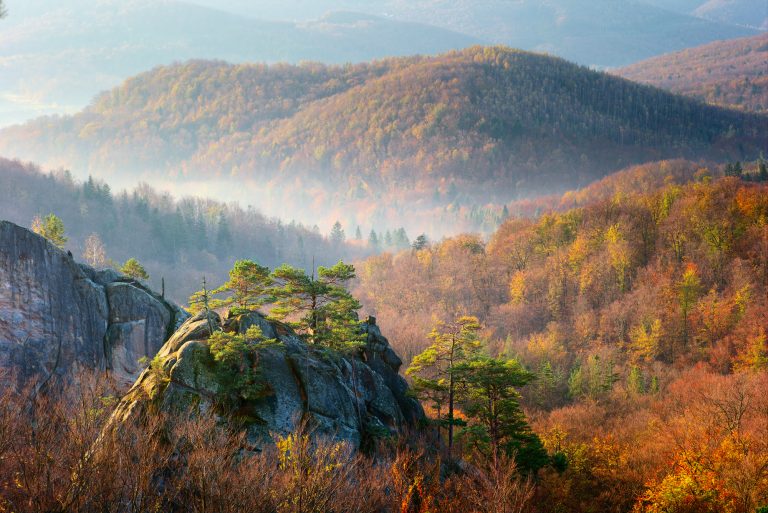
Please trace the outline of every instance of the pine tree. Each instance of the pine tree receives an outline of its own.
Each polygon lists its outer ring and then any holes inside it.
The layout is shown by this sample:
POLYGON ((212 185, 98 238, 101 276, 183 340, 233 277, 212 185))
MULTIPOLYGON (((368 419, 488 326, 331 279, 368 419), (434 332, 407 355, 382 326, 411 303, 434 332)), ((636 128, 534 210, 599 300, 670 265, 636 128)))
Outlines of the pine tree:
POLYGON ((120 269, 121 273, 132 278, 136 280, 148 280, 149 276, 144 267, 140 264, 138 260, 134 258, 129 258, 120 269))
MULTIPOLYGON (((246 311, 255 309, 271 301, 269 290, 272 284, 270 269, 250 260, 237 260, 229 273, 229 280, 216 289, 209 292, 211 298, 208 305, 212 308, 218 308, 233 305, 237 310, 246 311), (225 296, 218 298, 214 296, 225 296)), ((190 306, 196 303, 202 292, 197 292, 190 297, 190 306)))
POLYGON ((412 248, 417 251, 424 249, 428 246, 429 242, 425 234, 420 234, 415 240, 412 245, 412 248))
POLYGON ((355 277, 355 267, 340 261, 332 267, 319 267, 315 278, 314 273, 310 276, 303 270, 284 264, 273 271, 271 278, 276 285, 269 290, 275 301, 275 306, 270 312, 271 317, 288 323, 313 344, 322 345, 343 351, 355 349, 363 343, 364 338, 356 313, 362 306, 347 290, 345 285, 355 277))
POLYGON ((362 234, 360 226, 358 225, 355 232, 355 240, 362 240, 362 234))
POLYGON ((337 220, 334 224, 330 233, 330 241, 337 247, 344 243, 346 237, 340 221, 337 220))
POLYGON ((42 219, 38 216, 33 219, 31 228, 33 232, 44 237, 59 248, 63 249, 68 239, 65 235, 65 230, 63 222, 59 217, 52 213, 50 213, 42 219))
POLYGON ((762 153, 758 161, 758 180, 762 182, 768 181, 768 167, 762 153))
POLYGON ((376 249, 379 247, 379 238, 376 233, 374 229, 372 229, 369 235, 368 242, 368 244, 371 248, 376 249))
POLYGON ((394 239, 394 245, 399 249, 406 249, 410 247, 410 242, 407 235, 406 230, 402 227, 395 232, 394 239))
POLYGON ((462 439, 468 444, 475 447, 485 454, 498 455, 501 450, 508 456, 514 456, 519 466, 525 470, 534 471, 546 465, 548 461, 547 454, 540 439, 532 432, 520 405, 520 396, 517 389, 533 381, 535 376, 524 369, 518 361, 481 356, 456 366, 455 373, 466 389, 462 402, 463 410, 470 420, 468 427, 462 430, 462 439))
POLYGON ((227 254, 231 248, 232 242, 233 241, 232 236, 227 219, 223 212, 219 214, 217 231, 216 246, 223 254, 227 254))
POLYGON ((627 387, 630 392, 635 395, 641 395, 645 393, 645 379, 641 369, 637 366, 632 366, 629 373, 627 380, 627 387))
POLYGON ((459 365, 467 362, 476 356, 481 346, 478 336, 480 325, 477 317, 463 316, 450 323, 437 322, 429 336, 431 343, 424 351, 415 357, 405 374, 413 377, 413 389, 415 394, 425 400, 430 400, 437 411, 437 419, 440 426, 446 426, 448 431, 448 451, 451 458, 454 436, 454 426, 460 423, 455 417, 454 412, 458 385, 455 370, 459 365), (447 415, 442 418, 442 407, 447 404, 447 415))

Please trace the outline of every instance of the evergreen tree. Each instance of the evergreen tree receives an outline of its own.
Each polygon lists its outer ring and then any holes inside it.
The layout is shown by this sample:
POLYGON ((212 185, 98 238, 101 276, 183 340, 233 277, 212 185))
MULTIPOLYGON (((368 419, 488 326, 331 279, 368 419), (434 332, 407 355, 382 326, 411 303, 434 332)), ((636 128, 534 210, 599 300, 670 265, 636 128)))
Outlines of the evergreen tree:
POLYGON ((360 226, 358 225, 355 232, 355 240, 362 240, 362 234, 360 226))
POLYGON ((394 245, 399 249, 406 249, 410 247, 410 242, 405 229, 402 227, 395 232, 394 239, 394 245))
POLYGON ((379 247, 379 238, 376 233, 374 229, 372 229, 369 235, 368 242, 368 244, 371 248, 376 249, 379 247))
POLYGON ((627 387, 630 392, 635 395, 641 395, 645 393, 645 378, 643 374, 641 369, 637 366, 632 366, 629 373, 627 380, 627 387))
POLYGON ((743 169, 742 165, 740 161, 738 161, 733 165, 733 170, 734 176, 739 177, 739 178, 743 177, 743 169))
POLYGON ((429 242, 425 234, 420 234, 415 240, 412 245, 412 248, 417 251, 424 249, 428 246, 429 242))
POLYGON ((219 215, 216 243, 217 247, 222 253, 227 254, 231 248, 232 242, 232 236, 227 219, 224 213, 222 211, 219 215))
POLYGON ((413 376, 413 392, 422 399, 431 401, 437 412, 438 426, 446 426, 448 431, 448 451, 451 458, 454 436, 454 426, 461 423, 455 417, 454 412, 458 385, 456 371, 457 366, 467 362, 476 356, 482 346, 478 337, 480 326, 477 317, 463 316, 448 324, 440 322, 435 325, 429 336, 431 343, 424 351, 415 357, 405 374, 413 376), (448 405, 445 417, 441 416, 443 405, 448 405))
POLYGON ((340 262, 330 268, 319 267, 316 278, 314 273, 310 276, 303 270, 285 264, 274 270, 271 276, 276 285, 269 290, 275 299, 275 306, 269 314, 273 318, 285 321, 307 338, 310 343, 322 345, 339 350, 350 350, 360 346, 364 339, 357 314, 362 305, 346 290, 346 284, 356 276, 354 266, 340 262))
POLYGON ((384 243, 385 247, 392 247, 393 245, 393 240, 391 232, 387 230, 384 237, 384 243))
POLYGON ((42 219, 38 216, 33 219, 31 228, 33 232, 44 237, 59 248, 63 249, 68 239, 65 235, 65 230, 63 222, 59 217, 52 213, 50 213, 42 219))
POLYGON ((330 241, 337 247, 344 243, 346 237, 340 221, 337 220, 334 224, 330 233, 330 241))
MULTIPOLYGON (((251 310, 270 302, 269 289, 272 284, 270 269, 250 260, 237 260, 229 273, 229 279, 221 286, 210 292, 210 296, 225 296, 221 298, 213 298, 208 302, 211 309, 233 305, 237 309, 243 311, 251 310)), ((204 292, 200 291, 190 297, 190 305, 199 304, 199 299, 204 292)))
POLYGON ((762 182, 768 181, 768 166, 765 159, 761 153, 758 163, 758 180, 762 182))
POLYGON ((468 427, 462 430, 461 437, 470 445, 491 456, 503 451, 507 456, 515 456, 518 464, 523 469, 534 471, 544 466, 549 460, 540 440, 532 431, 520 406, 520 396, 517 389, 533 381, 535 376, 524 369, 518 361, 480 356, 457 366, 455 372, 464 385, 466 391, 462 401, 463 410, 470 420, 468 427))
POLYGON ((148 280, 149 276, 144 267, 140 264, 138 260, 134 258, 129 258, 120 269, 121 273, 132 278, 136 280, 148 280))

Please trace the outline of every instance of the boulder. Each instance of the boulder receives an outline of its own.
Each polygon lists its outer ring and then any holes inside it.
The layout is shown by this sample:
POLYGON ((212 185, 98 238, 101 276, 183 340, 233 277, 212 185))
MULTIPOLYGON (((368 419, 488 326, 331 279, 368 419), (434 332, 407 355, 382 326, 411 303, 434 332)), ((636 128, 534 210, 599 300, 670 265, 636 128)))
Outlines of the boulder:
POLYGON ((119 404, 110 422, 113 427, 126 422, 140 423, 152 406, 157 404, 174 418, 180 415, 193 415, 213 411, 225 418, 237 416, 237 427, 245 430, 252 445, 259 447, 273 442, 275 437, 291 433, 303 422, 307 423, 314 435, 349 443, 357 448, 388 431, 393 434, 411 430, 425 415, 418 402, 409 396, 407 382, 397 374, 401 362, 375 325, 362 324, 370 339, 364 351, 345 354, 307 344, 287 326, 269 321, 259 313, 251 312, 222 320, 214 313, 208 319, 202 314, 187 320, 158 353, 159 360, 137 382, 119 404), (224 387, 217 376, 208 344, 211 328, 244 334, 251 325, 259 325, 267 338, 273 338, 280 343, 252 342, 258 350, 258 374, 263 383, 265 392, 255 399, 241 400, 236 408, 221 406, 216 396, 224 387))
POLYGON ((179 308, 164 300, 141 285, 111 270, 97 271, 73 260, 71 253, 61 250, 42 237, 12 223, 0 220, 0 372, 14 376, 17 384, 39 383, 52 374, 69 378, 81 370, 109 371, 118 381, 130 386, 141 371, 138 360, 143 357, 153 357, 184 316, 179 308))

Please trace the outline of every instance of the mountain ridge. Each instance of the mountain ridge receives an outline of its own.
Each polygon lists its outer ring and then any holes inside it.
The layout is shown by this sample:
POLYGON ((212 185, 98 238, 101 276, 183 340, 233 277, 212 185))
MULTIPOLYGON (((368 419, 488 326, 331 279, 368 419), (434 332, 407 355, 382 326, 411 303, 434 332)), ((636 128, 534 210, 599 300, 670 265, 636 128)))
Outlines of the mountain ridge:
POLYGON ((547 56, 500 47, 475 47, 434 57, 395 58, 350 66, 300 65, 235 65, 198 61, 160 68, 136 77, 100 97, 92 106, 76 116, 44 119, 0 131, 0 153, 106 177, 125 180, 166 178, 181 183, 195 179, 236 180, 241 193, 248 189, 269 192, 283 210, 316 220, 314 205, 343 205, 362 213, 356 223, 368 224, 382 204, 397 211, 407 205, 418 210, 455 204, 503 203, 527 196, 578 187, 628 165, 667 158, 691 158, 720 161, 754 159, 766 147, 762 136, 768 117, 717 108, 547 56))

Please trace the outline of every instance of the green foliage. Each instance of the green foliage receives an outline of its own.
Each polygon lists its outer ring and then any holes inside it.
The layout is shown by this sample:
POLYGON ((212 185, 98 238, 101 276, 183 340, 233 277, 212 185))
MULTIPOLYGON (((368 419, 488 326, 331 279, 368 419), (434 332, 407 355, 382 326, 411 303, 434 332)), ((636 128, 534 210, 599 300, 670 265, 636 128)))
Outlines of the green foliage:
POLYGON ((361 346, 364 339, 356 313, 362 306, 346 289, 346 284, 356 276, 354 266, 340 262, 331 267, 318 267, 317 277, 308 275, 305 271, 285 264, 274 270, 271 277, 275 284, 268 292, 275 300, 270 316, 275 319, 286 321, 312 343, 325 346, 340 351, 350 351, 361 346))
POLYGON ((585 397, 596 399, 603 397, 611 391, 618 378, 614 371, 614 365, 613 361, 604 359, 597 355, 590 355, 583 363, 574 367, 569 377, 568 388, 569 397, 573 399, 577 399, 585 397))
POLYGON ((549 460, 541 442, 531 430, 519 403, 520 397, 517 389, 533 381, 535 376, 524 369, 518 361, 480 356, 456 367, 455 372, 464 389, 461 400, 464 411, 470 420, 469 425, 461 431, 461 436, 465 442, 487 454, 501 450, 510 456, 514 455, 521 468, 528 470, 535 470, 547 464, 549 460))
POLYGON ((421 234, 413 241, 412 248, 417 251, 424 249, 428 246, 429 242, 427 237, 425 234, 421 234))
POLYGON ((149 276, 144 267, 140 264, 138 260, 134 258, 129 258, 120 269, 121 273, 132 278, 136 280, 148 280, 149 276))
POLYGON ((461 422, 454 415, 455 401, 458 387, 462 384, 457 379, 456 368, 475 357, 479 352, 482 345, 478 335, 481 327, 476 317, 463 316, 450 323, 437 322, 429 336, 431 343, 424 351, 415 357, 406 371, 406 375, 413 376, 412 393, 421 400, 430 402, 436 411, 438 425, 447 426, 449 453, 452 447, 454 426, 461 422), (442 407, 447 405, 447 411, 443 417, 442 407))
POLYGON ((218 384, 220 388, 218 398, 219 404, 226 408, 234 409, 243 401, 252 401, 264 396, 268 389, 261 377, 259 366, 260 351, 279 345, 275 339, 265 339, 261 330, 256 326, 251 326, 244 335, 215 331, 209 339, 209 348, 213 361, 218 384))
POLYGON ((211 296, 226 295, 222 298, 216 298, 210 302, 210 307, 215 308, 233 305, 242 311, 257 308, 271 301, 268 291, 273 282, 268 268, 250 260, 237 260, 229 273, 229 279, 220 287, 211 292, 211 296))
POLYGON ((59 217, 52 213, 50 213, 41 219, 38 215, 33 219, 31 228, 33 232, 44 237, 59 248, 63 249, 68 239, 65 235, 65 230, 63 222, 59 217))

